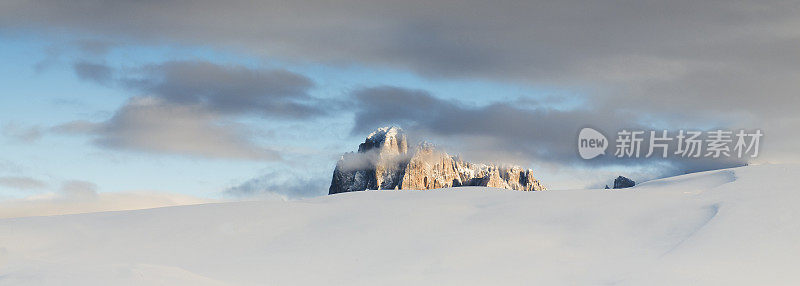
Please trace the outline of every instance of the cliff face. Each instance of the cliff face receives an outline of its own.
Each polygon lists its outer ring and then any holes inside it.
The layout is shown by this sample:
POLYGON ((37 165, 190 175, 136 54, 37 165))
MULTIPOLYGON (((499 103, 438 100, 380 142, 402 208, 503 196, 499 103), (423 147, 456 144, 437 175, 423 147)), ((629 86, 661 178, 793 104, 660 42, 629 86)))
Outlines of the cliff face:
POLYGON ((399 127, 383 127, 368 136, 364 143, 360 144, 357 153, 346 153, 337 163, 329 190, 329 194, 366 190, 389 189, 401 189, 420 190, 464 186, 483 186, 526 191, 536 191, 546 189, 533 176, 532 170, 515 167, 498 167, 494 165, 476 164, 466 162, 437 150, 430 144, 421 144, 409 151, 406 135, 399 127))
POLYGON ((616 189, 627 188, 635 186, 635 182, 632 180, 626 177, 622 176, 618 176, 614 181, 614 185, 613 189, 616 189))

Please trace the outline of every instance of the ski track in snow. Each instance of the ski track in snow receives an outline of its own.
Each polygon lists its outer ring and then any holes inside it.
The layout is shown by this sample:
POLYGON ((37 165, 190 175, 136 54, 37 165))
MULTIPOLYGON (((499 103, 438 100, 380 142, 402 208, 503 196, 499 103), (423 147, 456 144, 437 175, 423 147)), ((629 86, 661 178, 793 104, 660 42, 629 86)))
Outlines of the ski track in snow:
POLYGON ((705 219, 702 219, 699 225, 693 228, 693 230, 689 233, 675 245, 667 251, 661 255, 662 257, 672 252, 676 249, 680 247, 680 246, 694 235, 700 231, 718 214, 719 210, 719 204, 714 204, 708 207, 709 213, 705 219))

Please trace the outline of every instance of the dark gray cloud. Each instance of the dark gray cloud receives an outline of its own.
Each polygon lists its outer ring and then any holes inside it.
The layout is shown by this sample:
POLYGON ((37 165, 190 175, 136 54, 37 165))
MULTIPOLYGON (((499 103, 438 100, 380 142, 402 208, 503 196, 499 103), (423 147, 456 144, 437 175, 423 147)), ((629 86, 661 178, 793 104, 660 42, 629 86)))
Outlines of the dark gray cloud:
POLYGON ((48 186, 46 183, 40 180, 34 178, 19 176, 6 176, 4 177, 0 177, 0 185, 14 189, 25 190, 42 189, 48 186))
POLYGON ((80 78, 102 84, 109 84, 147 95, 135 97, 122 107, 108 121, 98 122, 76 121, 52 127, 53 131, 67 133, 80 133, 94 135, 94 144, 107 148, 205 157, 262 160, 278 160, 281 156, 275 151, 260 147, 252 141, 253 137, 243 125, 234 122, 232 117, 253 114, 264 117, 291 120, 302 120, 324 115, 323 105, 332 106, 324 100, 312 98, 307 92, 315 85, 310 79, 302 75, 284 70, 255 69, 242 66, 217 64, 203 61, 172 61, 163 63, 117 70, 102 64, 86 62, 76 62, 73 69, 80 78))
MULTIPOLYGON (((148 65, 118 72, 120 74, 115 83, 120 86, 150 96, 156 96, 172 104, 201 105, 208 110, 225 114, 255 114, 266 117, 290 119, 304 119, 324 115, 323 100, 312 98, 307 92, 314 86, 314 82, 306 76, 281 69, 270 70, 249 68, 242 66, 218 64, 204 61, 171 61, 166 63, 148 65)), ((86 62, 76 62, 73 67, 77 75, 82 79, 104 84, 111 82, 115 70, 105 65, 86 62)))
POLYGON ((83 55, 90 56, 104 56, 108 54, 112 49, 121 44, 112 42, 96 39, 79 39, 74 42, 74 44, 83 55))
POLYGON ((288 71, 250 68, 242 66, 217 64, 203 61, 173 61, 125 69, 115 69, 102 64, 78 61, 72 66, 77 75, 84 80, 121 87, 145 95, 132 98, 105 122, 73 121, 50 128, 55 132, 89 134, 94 136, 93 142, 100 147, 116 149, 217 158, 264 160, 279 160, 281 156, 275 151, 260 147, 252 140, 254 136, 244 126, 233 121, 234 117, 253 114, 264 117, 291 120, 302 120, 324 115, 323 105, 332 106, 325 100, 312 98, 307 92, 315 85, 308 77, 288 71))
POLYGON ((96 82, 102 84, 107 84, 111 82, 113 78, 113 69, 103 64, 81 61, 73 64, 73 69, 75 73, 80 79, 85 80, 96 82))
MULTIPOLYGON (((618 165, 666 165, 663 175, 739 166, 747 162, 739 159, 720 159, 700 158, 684 159, 671 156, 667 159, 655 158, 613 158, 614 146, 610 146, 605 157, 587 161, 579 158, 576 145, 578 131, 584 127, 592 127, 606 132, 606 136, 613 142, 618 130, 657 130, 646 124, 639 114, 612 109, 588 108, 569 110, 557 110, 543 107, 529 108, 512 103, 498 103, 482 106, 469 106, 456 102, 439 99, 424 91, 385 86, 358 90, 352 95, 358 104, 353 134, 364 134, 379 126, 398 124, 420 137, 439 140, 467 156, 482 161, 514 162, 524 164, 533 162, 593 166, 618 165)), ((646 153, 650 145, 646 143, 641 146, 646 153)), ((670 150, 677 150, 674 143, 670 150)), ((672 125, 663 128, 677 128, 672 125)))
MULTIPOLYGON (((422 107, 443 104, 448 108, 428 107, 428 112, 446 113, 435 120, 410 118, 388 107, 382 121, 406 121, 439 132, 449 132, 443 127, 457 117, 480 127, 484 146, 491 146, 503 136, 524 140, 515 133, 530 127, 526 124, 501 121, 516 117, 543 124, 528 132, 547 134, 573 129, 574 125, 594 123, 613 130, 622 126, 657 124, 672 126, 727 126, 763 129, 769 138, 764 146, 766 160, 800 160, 795 148, 800 141, 796 132, 800 122, 795 110, 799 103, 800 53, 796 53, 800 42, 800 5, 793 1, 552 1, 336 1, 208 1, 92 1, 12 0, 0 2, 0 29, 22 29, 49 32, 75 31, 100 37, 130 39, 150 43, 175 43, 225 48, 247 53, 317 63, 352 63, 409 70, 432 78, 475 78, 586 90, 587 109, 598 116, 586 116, 586 111, 525 110, 509 103, 473 108, 429 98, 414 98, 422 107), (480 116, 498 124, 510 124, 508 132, 489 131, 480 116), (451 110, 477 113, 468 118, 451 110)), ((174 85, 160 80, 169 77, 169 66, 156 66, 153 73, 144 72, 140 82, 131 86, 173 102, 200 102, 219 112, 258 112, 238 103, 247 102, 279 117, 300 118, 313 114, 314 104, 305 104, 302 96, 259 102, 245 92, 234 98, 179 92, 194 90, 176 77, 174 85)), ((380 117, 365 107, 357 116, 366 120, 380 117)), ((210 90, 230 90, 230 85, 203 86, 210 90)), ((408 106, 409 114, 426 114, 408 106)), ((371 123, 357 122, 356 131, 371 123)), ((466 127, 450 133, 464 134, 466 127)), ((529 150, 528 155, 545 151, 529 150)))
POLYGON ((97 194, 98 187, 95 183, 86 181, 76 180, 72 180, 63 182, 60 190, 62 196, 81 200, 93 199, 97 197, 98 193, 97 194))
POLYGON ((36 141, 40 139, 44 134, 44 130, 39 126, 25 126, 15 122, 7 122, 2 125, 2 135, 24 143, 31 143, 36 141))
MULTIPOLYGON (((764 128, 786 140, 798 142, 798 138, 785 136, 793 130, 775 122, 797 121, 793 107, 800 104, 797 79, 800 75, 800 56, 796 51, 800 41, 800 5, 793 1, 622 1, 456 1, 338 1, 334 4, 324 1, 227 1, 223 4, 216 1, 113 1, 98 3, 94 1, 11 0, 0 3, 0 28, 51 32, 75 31, 101 38, 154 43, 176 43, 235 49, 247 53, 319 63, 354 63, 410 70, 432 77, 465 77, 566 87, 585 87, 597 103, 612 102, 659 117, 732 122, 764 128)), ((310 115, 309 106, 285 101, 262 103, 244 92, 241 98, 221 98, 213 95, 187 95, 179 92, 167 98, 216 102, 222 110, 238 110, 240 101, 266 107, 266 113, 293 116, 310 115)), ((185 85, 156 82, 146 77, 140 88, 161 92, 185 90, 185 85)), ((169 76, 169 70, 181 68, 166 65, 158 73, 169 76)), ((214 69, 200 68, 200 74, 215 74, 214 69)), ((226 90, 230 85, 204 87, 226 90)))
POLYGON ((236 123, 227 120, 199 105, 176 105, 155 97, 134 97, 114 114, 110 119, 100 122, 74 121, 53 127, 54 132, 86 134, 94 137, 93 142, 100 147, 115 149, 214 158, 223 158, 253 160, 280 160, 278 152, 258 146, 252 139, 252 136, 236 123))
POLYGON ((283 199, 295 199, 318 196, 327 194, 327 189, 329 182, 318 178, 309 178, 296 174, 284 171, 280 172, 272 172, 249 180, 239 185, 226 189, 222 194, 237 198, 269 198, 273 197, 283 199))
POLYGON ((617 75, 643 76, 641 72, 669 66, 678 67, 690 60, 702 64, 735 64, 755 61, 770 62, 785 68, 798 63, 789 48, 797 38, 794 27, 800 17, 796 3, 781 1, 742 1, 732 4, 727 1, 591 1, 493 1, 489 3, 482 1, 339 1, 334 5, 324 1, 231 1, 224 4, 211 1, 149 1, 96 3, 88 0, 74 2, 5 0, 0 25, 7 28, 21 27, 57 30, 74 30, 96 34, 154 41, 168 41, 240 48, 253 52, 329 62, 348 61, 365 62, 410 68, 427 74, 470 75, 531 80, 551 78, 574 79, 577 73, 592 73, 589 65, 618 68, 617 75))
POLYGON ((253 69, 240 66, 229 66, 200 61, 177 61, 147 66, 140 68, 141 77, 133 77, 123 80, 126 86, 148 94, 156 95, 172 103, 185 104, 202 104, 215 111, 225 113, 255 113, 266 117, 307 118, 323 114, 324 110, 318 106, 319 102, 310 97, 307 92, 315 85, 310 79, 302 75, 284 70, 269 70, 253 69))

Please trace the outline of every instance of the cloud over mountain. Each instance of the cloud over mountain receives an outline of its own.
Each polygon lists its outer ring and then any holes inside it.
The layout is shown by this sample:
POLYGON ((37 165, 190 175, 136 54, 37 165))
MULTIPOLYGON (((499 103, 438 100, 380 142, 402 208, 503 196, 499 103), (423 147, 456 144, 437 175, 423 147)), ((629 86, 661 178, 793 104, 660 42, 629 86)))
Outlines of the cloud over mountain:
MULTIPOLYGON (((614 145, 610 147, 611 152, 602 158, 589 161, 581 160, 576 152, 577 133, 582 127, 592 126, 612 133, 624 128, 635 130, 653 130, 639 113, 610 109, 603 109, 603 105, 566 110, 561 110, 544 107, 528 107, 514 102, 472 106, 457 101, 440 99, 423 90, 413 90, 389 86, 359 89, 351 94, 357 104, 355 125, 352 131, 359 134, 378 126, 393 123, 400 123, 407 129, 423 133, 422 137, 447 141, 449 146, 462 150, 463 154, 484 161, 500 160, 529 164, 533 162, 572 165, 596 166, 625 164, 642 165, 657 163, 665 164, 662 175, 672 175, 686 172, 740 166, 746 163, 746 159, 730 158, 688 158, 673 157, 664 160, 656 158, 634 160, 627 158, 620 159, 612 157, 614 145)), ((647 151, 648 146, 646 142, 642 147, 647 151)))

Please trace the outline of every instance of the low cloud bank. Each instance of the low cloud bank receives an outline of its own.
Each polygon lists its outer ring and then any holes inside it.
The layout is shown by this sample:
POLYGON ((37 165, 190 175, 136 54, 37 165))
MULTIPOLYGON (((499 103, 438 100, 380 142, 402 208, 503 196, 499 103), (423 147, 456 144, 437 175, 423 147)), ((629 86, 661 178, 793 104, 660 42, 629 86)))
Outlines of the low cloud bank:
POLYGON ((238 185, 229 188, 222 192, 224 196, 236 199, 268 199, 291 200, 319 196, 327 194, 330 179, 313 178, 294 173, 278 172, 271 172, 246 181, 238 185))
POLYGON ((5 218, 58 215, 108 211, 132 210, 213 202, 208 199, 203 199, 186 195, 148 192, 102 193, 98 193, 95 186, 91 183, 79 181, 72 181, 64 184, 60 192, 43 194, 20 199, 11 200, 0 202, 0 219, 5 218))

